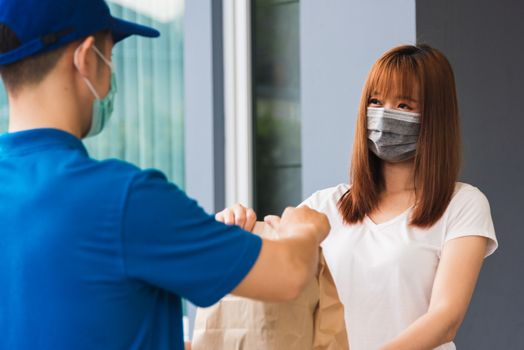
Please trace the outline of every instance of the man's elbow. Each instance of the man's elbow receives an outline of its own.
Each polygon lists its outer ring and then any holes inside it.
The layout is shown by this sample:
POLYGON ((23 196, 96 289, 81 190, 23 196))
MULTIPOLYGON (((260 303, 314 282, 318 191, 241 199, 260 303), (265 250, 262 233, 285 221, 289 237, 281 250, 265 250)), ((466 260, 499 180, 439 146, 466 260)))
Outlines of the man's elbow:
POLYGON ((285 284, 287 285, 282 296, 285 299, 282 301, 290 301, 295 300, 301 295, 308 284, 311 280, 312 276, 310 272, 307 267, 302 264, 299 266, 295 266, 289 269, 293 272, 291 272, 286 279, 287 283, 285 284))
POLYGON ((286 302, 296 300, 302 293, 304 289, 304 285, 297 283, 293 281, 289 281, 286 287, 281 293, 281 300, 279 301, 286 302))
POLYGON ((288 290, 285 296, 286 300, 287 301, 291 301, 295 300, 301 295, 305 288, 308 282, 306 278, 295 278, 295 280, 291 282, 288 290))
MULTIPOLYGON (((282 301, 291 301, 297 299, 303 292, 306 287, 311 281, 315 273, 315 267, 318 265, 313 261, 315 260, 314 255, 318 250, 318 248, 313 249, 310 258, 305 259, 303 253, 299 254, 298 255, 297 248, 291 249, 288 245, 283 245, 283 249, 281 251, 278 276, 278 279, 284 283, 278 283, 279 295, 282 299, 282 301)), ((310 255, 304 255, 307 257, 310 255)))

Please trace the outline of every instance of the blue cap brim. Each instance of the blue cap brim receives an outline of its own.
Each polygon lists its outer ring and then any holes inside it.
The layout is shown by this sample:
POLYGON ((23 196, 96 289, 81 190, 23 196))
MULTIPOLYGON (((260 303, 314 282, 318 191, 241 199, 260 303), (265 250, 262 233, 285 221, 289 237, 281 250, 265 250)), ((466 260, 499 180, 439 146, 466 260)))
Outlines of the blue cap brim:
POLYGON ((112 17, 110 30, 111 30, 113 36, 114 44, 132 35, 136 35, 153 38, 160 36, 160 32, 153 28, 141 25, 114 17, 112 17))

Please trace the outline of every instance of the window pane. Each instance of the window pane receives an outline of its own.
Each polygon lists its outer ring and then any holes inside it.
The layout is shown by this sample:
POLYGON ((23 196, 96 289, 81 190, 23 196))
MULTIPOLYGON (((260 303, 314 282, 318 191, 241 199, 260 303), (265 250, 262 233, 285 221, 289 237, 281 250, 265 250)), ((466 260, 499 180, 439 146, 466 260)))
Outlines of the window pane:
MULTIPOLYGON (((128 161, 144 168, 153 167, 161 170, 180 187, 184 187, 183 110, 183 0, 113 0, 110 6, 113 15, 151 26, 161 31, 162 37, 153 40, 134 37, 127 39, 116 46, 113 56, 119 91, 117 95, 114 114, 106 129, 102 134, 85 142, 91 156, 100 159, 112 157, 128 161)), ((6 132, 8 128, 8 107, 6 92, 2 86, 0 90, 0 132, 6 132)))
POLYGON ((183 150, 183 23, 182 18, 183 0, 146 1, 114 0, 110 6, 114 16, 154 27, 162 33, 161 38, 151 39, 131 37, 118 44, 113 53, 113 59, 119 90, 117 95, 114 114, 107 128, 100 136, 85 141, 92 157, 102 159, 113 157, 125 160, 144 168, 154 168, 162 170, 170 179, 180 186, 184 186, 183 150))
POLYGON ((287 205, 297 205, 301 200, 301 172, 302 168, 301 159, 300 87, 299 44, 299 1, 255 0, 253 8, 253 25, 254 123, 255 177, 254 181, 255 195, 255 207, 260 217, 269 214, 279 214, 287 205))

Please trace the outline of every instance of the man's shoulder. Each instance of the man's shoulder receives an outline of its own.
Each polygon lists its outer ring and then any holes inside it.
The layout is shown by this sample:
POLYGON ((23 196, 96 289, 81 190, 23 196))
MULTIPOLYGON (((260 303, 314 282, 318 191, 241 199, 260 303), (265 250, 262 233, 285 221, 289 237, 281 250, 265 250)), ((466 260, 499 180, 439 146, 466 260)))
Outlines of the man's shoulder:
POLYGON ((116 159, 98 160, 90 159, 84 166, 86 169, 84 179, 95 188, 106 188, 109 190, 125 190, 132 186, 135 182, 153 178, 156 180, 167 181, 166 177, 161 171, 153 169, 144 170, 133 164, 128 162, 116 159))
POLYGON ((139 167, 131 163, 121 160, 117 159, 97 160, 91 159, 90 163, 93 168, 93 170, 102 173, 109 175, 122 176, 134 176, 142 171, 139 167))

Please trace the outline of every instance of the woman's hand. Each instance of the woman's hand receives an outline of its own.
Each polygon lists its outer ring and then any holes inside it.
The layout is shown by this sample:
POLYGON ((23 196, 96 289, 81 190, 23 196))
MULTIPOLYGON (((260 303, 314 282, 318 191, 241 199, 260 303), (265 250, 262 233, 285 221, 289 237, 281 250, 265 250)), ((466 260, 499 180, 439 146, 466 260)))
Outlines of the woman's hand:
POLYGON ((247 208, 240 204, 235 204, 233 207, 227 208, 220 212, 215 215, 215 219, 228 225, 236 225, 247 231, 252 232, 257 220, 256 212, 252 208, 247 208))

